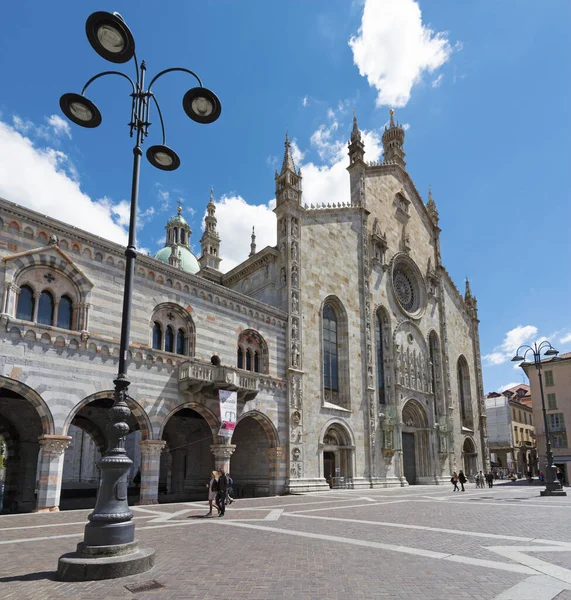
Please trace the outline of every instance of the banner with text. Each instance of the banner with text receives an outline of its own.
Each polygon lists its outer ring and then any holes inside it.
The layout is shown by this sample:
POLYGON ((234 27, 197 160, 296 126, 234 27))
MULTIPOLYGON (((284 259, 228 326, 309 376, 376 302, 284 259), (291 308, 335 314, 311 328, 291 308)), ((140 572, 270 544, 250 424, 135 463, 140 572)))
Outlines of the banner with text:
POLYGON ((237 409, 237 393, 235 392, 223 390, 219 390, 220 417, 221 425, 219 433, 220 436, 228 437, 232 437, 236 425, 237 409))

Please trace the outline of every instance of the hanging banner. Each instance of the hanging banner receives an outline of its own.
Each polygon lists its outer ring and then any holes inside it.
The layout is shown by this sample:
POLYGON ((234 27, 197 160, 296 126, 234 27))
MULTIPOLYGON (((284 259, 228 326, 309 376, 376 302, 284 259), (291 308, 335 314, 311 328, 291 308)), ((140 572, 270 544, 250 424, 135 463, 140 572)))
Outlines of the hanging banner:
POLYGON ((223 390, 219 390, 220 417, 221 423, 219 434, 220 436, 231 437, 235 429, 237 413, 237 393, 235 392, 223 390))

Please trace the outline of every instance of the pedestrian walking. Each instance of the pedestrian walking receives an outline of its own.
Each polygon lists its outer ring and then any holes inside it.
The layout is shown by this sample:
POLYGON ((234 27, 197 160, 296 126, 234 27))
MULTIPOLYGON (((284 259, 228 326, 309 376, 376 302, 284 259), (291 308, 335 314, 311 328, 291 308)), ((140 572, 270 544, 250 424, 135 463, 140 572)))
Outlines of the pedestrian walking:
POLYGON ((209 511, 206 516, 208 517, 212 515, 212 511, 214 507, 214 502, 216 498, 218 490, 218 474, 215 470, 211 472, 209 483, 205 485, 208 489, 208 493, 209 511))
POLYGON ((467 479, 465 475, 461 469, 458 474, 458 480, 461 486, 461 491, 464 492, 465 490, 464 485, 467 481, 467 479))
POLYGON ((230 504, 234 501, 233 494, 233 480, 231 477, 229 472, 226 473, 227 483, 227 487, 226 498, 225 500, 226 504, 230 504))
POLYGON ((225 503, 228 484, 227 483, 227 479, 225 473, 223 469, 218 469, 218 490, 216 496, 216 504, 219 510, 219 517, 224 516, 225 512, 225 503))
POLYGON ((453 486, 453 491, 459 491, 458 484, 458 476, 456 472, 455 471, 451 477, 451 480, 450 480, 454 487, 453 486))
POLYGON ((563 488, 565 476, 561 468, 558 467, 556 471, 556 474, 557 478, 563 488))
POLYGON ((488 484, 488 487, 491 488, 493 487, 494 479, 494 475, 492 472, 488 472, 486 475, 486 480, 488 484))
POLYGON ((528 483, 530 483, 531 484, 533 480, 533 474, 531 469, 528 469, 527 471, 527 475, 528 483))

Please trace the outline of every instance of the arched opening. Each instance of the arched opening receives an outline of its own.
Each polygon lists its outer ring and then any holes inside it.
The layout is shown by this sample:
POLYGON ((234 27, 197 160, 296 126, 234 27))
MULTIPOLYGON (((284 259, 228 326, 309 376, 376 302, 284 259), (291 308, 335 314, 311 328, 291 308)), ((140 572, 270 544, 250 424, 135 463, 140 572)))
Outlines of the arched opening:
POLYGON ((470 374, 467 361, 463 355, 459 357, 457 367, 458 395, 460 408, 460 412, 462 427, 473 431, 474 427, 471 394, 470 374))
POLYGON ((477 473, 477 454, 475 445, 473 439, 467 436, 464 441, 462 449, 464 470, 464 474, 468 477, 474 477, 477 473))
MULTIPOLYGON (((97 463, 107 449, 108 441, 107 427, 109 423, 109 410, 113 403, 112 392, 104 392, 88 398, 79 404, 68 418, 64 430, 72 439, 65 453, 64 460, 60 506, 62 510, 94 507, 100 478, 97 463)), ((141 467, 141 455, 139 442, 149 436, 150 425, 140 406, 133 400, 129 398, 127 402, 131 411, 127 419, 129 430, 125 444, 126 453, 133 463, 128 473, 128 503, 133 504, 139 500, 139 488, 133 484, 133 480, 137 472, 141 467)))
POLYGON ((69 297, 64 295, 60 299, 58 307, 57 322, 57 327, 70 330, 72 329, 72 301, 69 297))
POLYGON ((323 401, 324 405, 331 404, 349 409, 351 405, 350 399, 349 372, 348 322, 346 311, 337 297, 328 297, 323 304, 321 312, 321 347, 322 369, 323 401))
POLYGON ((33 321, 34 311, 34 295, 33 290, 28 286, 26 285, 21 287, 18 299, 16 318, 28 321, 33 321))
POLYGON ((153 327, 152 340, 152 349, 162 350, 162 329, 160 323, 155 322, 153 327))
POLYGON ((430 476, 430 451, 428 421, 425 410, 417 400, 408 400, 402 409, 402 441, 403 475, 409 485, 424 483, 431 483, 430 476))
POLYGON ((248 371, 267 374, 268 372, 268 350, 266 342, 260 334, 254 330, 249 329, 241 332, 238 339, 237 360, 237 367, 248 371))
POLYGON ((30 400, 14 389, 0 387, 0 435, 4 441, 4 491, 2 497, 0 510, 5 513, 22 512, 30 512, 36 508, 36 493, 38 477, 38 460, 40 448, 38 439, 41 435, 51 433, 50 424, 46 415, 42 417, 38 409, 30 400))
POLYGON ((170 352, 172 353, 174 349, 174 335, 173 328, 169 325, 168 325, 165 332, 165 350, 166 352, 170 352))
POLYGON ((38 306, 38 315, 37 322, 41 324, 48 325, 53 325, 54 305, 54 300, 52 294, 48 291, 43 291, 40 295, 38 306))
POLYGON ((231 458, 230 469, 231 475, 234 482, 234 489, 239 497, 269 496, 270 484, 270 461, 268 453, 270 446, 270 441, 266 432, 260 422, 251 416, 246 416, 237 423, 231 442, 237 446, 231 458))
POLYGON ((176 345, 176 353, 181 355, 185 355, 185 334, 184 330, 179 328, 177 332, 176 345))
POLYGON ((209 446, 215 442, 213 432, 207 421, 199 412, 188 407, 181 407, 168 418, 163 430, 162 439, 166 441, 165 451, 161 455, 159 483, 159 502, 171 502, 204 499, 205 495, 205 486, 215 465, 214 458, 209 446))
POLYGON ((323 475, 330 487, 334 489, 349 488, 353 487, 353 460, 355 447, 352 443, 350 435, 344 426, 338 423, 333 423, 326 429, 320 446, 322 453, 323 475))

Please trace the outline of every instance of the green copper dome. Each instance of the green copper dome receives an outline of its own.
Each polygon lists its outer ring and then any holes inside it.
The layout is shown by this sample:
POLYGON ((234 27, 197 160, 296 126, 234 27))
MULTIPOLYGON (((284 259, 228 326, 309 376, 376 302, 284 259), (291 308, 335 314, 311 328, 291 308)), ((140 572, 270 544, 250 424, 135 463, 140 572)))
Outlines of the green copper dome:
POLYGON ((178 214, 174 216, 169 220, 168 225, 188 225, 187 221, 186 220, 182 215, 180 212, 178 214))
MULTIPOLYGON (((193 274, 197 273, 201 269, 197 259, 189 249, 184 245, 178 244, 176 248, 180 251, 181 265, 181 269, 186 272, 193 274)), ((164 263, 169 264, 169 260, 172 250, 170 246, 165 246, 154 255, 154 258, 164 263)))

